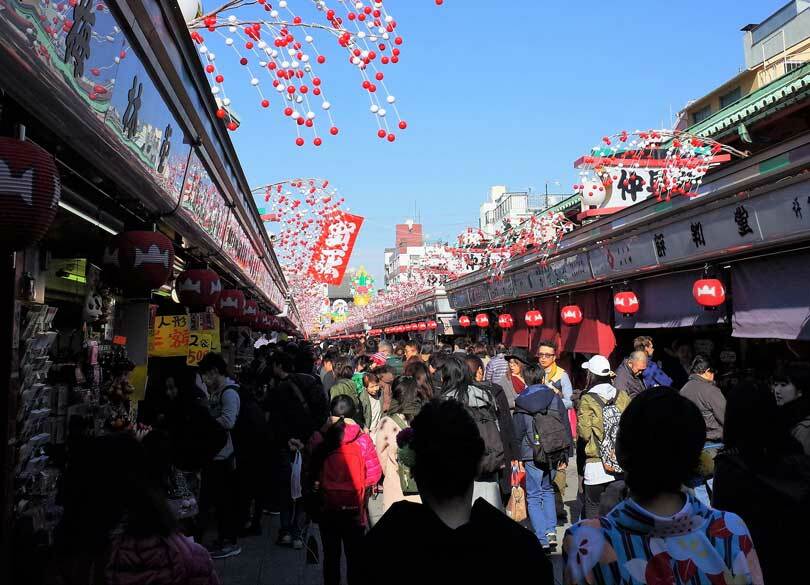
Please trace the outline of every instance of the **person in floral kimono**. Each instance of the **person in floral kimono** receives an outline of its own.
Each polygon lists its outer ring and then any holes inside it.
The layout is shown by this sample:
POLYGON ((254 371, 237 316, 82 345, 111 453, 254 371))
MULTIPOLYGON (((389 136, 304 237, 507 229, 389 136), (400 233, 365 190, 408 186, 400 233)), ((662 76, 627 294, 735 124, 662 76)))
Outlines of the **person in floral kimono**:
POLYGON ((661 387, 647 390, 636 397, 622 414, 617 441, 617 458, 624 471, 629 495, 603 518, 579 522, 566 532, 563 546, 564 584, 679 585, 763 585, 763 580, 758 558, 748 528, 740 517, 735 514, 706 507, 681 486, 695 474, 707 431, 702 416, 694 404, 670 388, 661 387))

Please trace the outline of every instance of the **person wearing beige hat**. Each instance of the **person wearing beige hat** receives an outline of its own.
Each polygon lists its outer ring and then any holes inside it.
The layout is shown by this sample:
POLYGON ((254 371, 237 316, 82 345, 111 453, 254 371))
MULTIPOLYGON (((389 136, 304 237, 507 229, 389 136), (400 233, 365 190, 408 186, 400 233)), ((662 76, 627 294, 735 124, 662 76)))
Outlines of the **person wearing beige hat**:
POLYGON ((618 391, 611 382, 615 375, 606 356, 595 355, 581 366, 588 372, 586 386, 587 390, 582 396, 579 406, 577 431, 579 439, 585 442, 586 465, 584 471, 584 491, 583 519, 599 518, 599 506, 602 495, 613 482, 620 478, 614 469, 609 470, 603 459, 600 448, 603 442, 615 439, 613 425, 618 423, 612 415, 606 426, 606 413, 613 415, 623 412, 631 400, 626 393, 618 391))

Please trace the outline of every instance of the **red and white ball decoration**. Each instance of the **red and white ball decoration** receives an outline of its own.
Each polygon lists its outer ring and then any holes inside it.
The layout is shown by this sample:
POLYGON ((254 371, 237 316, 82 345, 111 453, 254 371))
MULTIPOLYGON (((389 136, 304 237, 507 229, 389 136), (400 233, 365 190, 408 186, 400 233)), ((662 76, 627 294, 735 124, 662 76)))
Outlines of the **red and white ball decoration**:
POLYGON ((542 326, 544 321, 543 316, 541 312, 537 310, 530 310, 525 314, 524 318, 525 322, 528 327, 533 328, 542 326))
POLYGON ((560 312, 562 322, 566 325, 571 326, 580 324, 583 320, 583 314, 581 308, 577 305, 572 304, 572 305, 563 306, 560 312))
POLYGON ((693 285, 692 294, 697 303, 705 308, 714 309, 724 304, 726 300, 726 293, 724 285, 719 279, 713 278, 703 278, 696 281, 693 285))
POLYGON ((291 9, 292 0, 247 2, 243 0, 235 0, 199 17, 194 9, 188 8, 183 12, 196 15, 187 21, 219 108, 217 114, 229 130, 236 130, 240 125, 230 113, 231 101, 225 90, 226 77, 230 78, 232 71, 242 69, 241 75, 256 92, 256 104, 260 109, 277 111, 289 120, 296 131, 295 145, 303 146, 309 141, 316 147, 321 146, 326 135, 337 136, 340 130, 332 114, 332 106, 319 73, 320 68, 327 63, 327 56, 317 49, 315 35, 333 37, 350 64, 359 74, 359 87, 368 100, 368 108, 375 121, 377 137, 387 142, 395 142, 398 133, 409 126, 400 116, 396 99, 387 86, 387 70, 400 62, 404 40, 397 30, 398 24, 381 0, 366 2, 341 0, 330 7, 326 1, 300 2, 301 6, 314 5, 315 13, 303 17, 291 9), (232 55, 232 61, 223 67, 218 59, 220 49, 232 55))
POLYGON ((219 275, 213 270, 206 268, 198 268, 182 271, 175 280, 175 290, 182 305, 194 308, 215 307, 223 288, 219 275))
POLYGON ((171 239, 159 232, 142 230, 121 232, 113 237, 104 249, 102 262, 105 270, 105 277, 111 282, 131 293, 143 293, 162 287, 172 275, 174 264, 174 248, 171 239))
POLYGON ((514 327, 514 320, 511 314, 505 313, 498 316, 498 326, 503 329, 508 329, 514 327))
POLYGON ((458 318, 458 320, 460 327, 465 328, 467 328, 471 326, 471 320, 469 316, 464 315, 458 318))
POLYGON ((53 156, 45 150, 31 142, 0 136, 0 248, 7 250, 20 250, 37 242, 44 236, 53 221, 61 195, 61 184, 53 156))
POLYGON ((245 306, 246 300, 243 292, 236 289, 224 289, 221 294, 216 307, 216 312, 223 318, 236 320, 241 319, 245 306))
POLYGON ((638 312, 640 307, 638 298, 635 292, 631 291, 619 291, 614 296, 614 307, 617 312, 625 316, 629 316, 638 312))

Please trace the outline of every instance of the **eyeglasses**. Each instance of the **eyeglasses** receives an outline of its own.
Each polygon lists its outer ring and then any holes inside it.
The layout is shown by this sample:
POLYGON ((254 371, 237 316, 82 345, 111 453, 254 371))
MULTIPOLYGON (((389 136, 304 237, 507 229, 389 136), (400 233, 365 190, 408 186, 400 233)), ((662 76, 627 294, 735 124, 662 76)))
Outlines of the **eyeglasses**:
POLYGON ((555 354, 553 353, 537 353, 538 357, 543 358, 551 358, 555 357, 555 354))

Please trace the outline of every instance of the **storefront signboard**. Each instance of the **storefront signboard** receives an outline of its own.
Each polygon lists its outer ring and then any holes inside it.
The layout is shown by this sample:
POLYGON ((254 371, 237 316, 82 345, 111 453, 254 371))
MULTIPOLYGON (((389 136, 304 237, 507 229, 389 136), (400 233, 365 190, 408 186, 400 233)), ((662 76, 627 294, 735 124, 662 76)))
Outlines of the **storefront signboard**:
POLYGON ((186 357, 188 353, 189 333, 189 319, 187 315, 163 315, 165 316, 155 316, 152 327, 149 331, 149 357, 186 357))
POLYGON ((603 278, 634 271, 650 269, 658 264, 655 252, 655 247, 648 237, 633 236, 622 240, 595 248, 588 253, 591 269, 595 278, 603 278))

